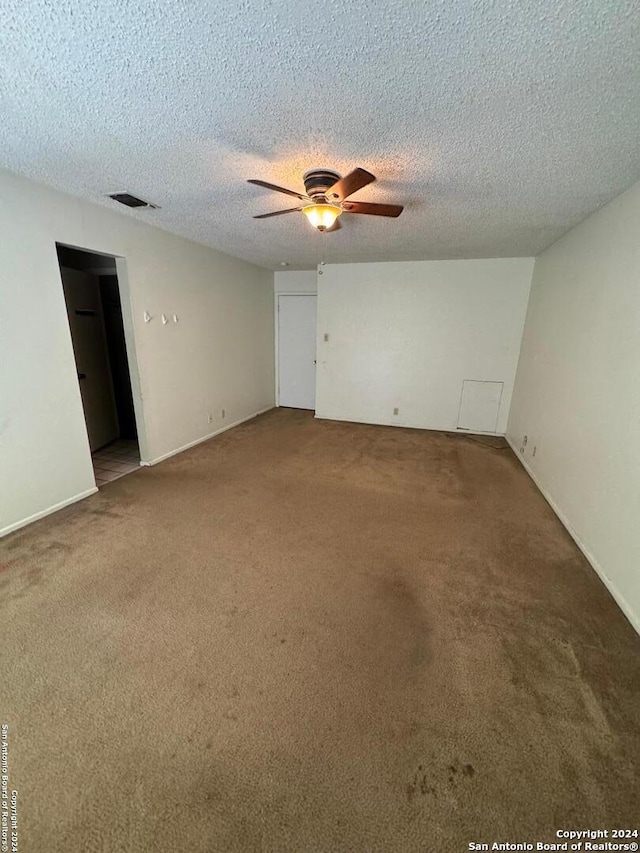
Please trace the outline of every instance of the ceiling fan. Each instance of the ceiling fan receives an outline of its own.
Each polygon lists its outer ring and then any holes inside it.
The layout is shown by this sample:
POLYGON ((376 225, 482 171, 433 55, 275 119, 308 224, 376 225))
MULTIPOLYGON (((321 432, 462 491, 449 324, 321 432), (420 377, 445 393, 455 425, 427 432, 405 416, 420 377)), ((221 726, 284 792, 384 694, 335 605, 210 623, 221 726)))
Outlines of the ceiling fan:
POLYGON ((403 206, 391 204, 379 204, 346 200, 354 193, 376 180, 376 176, 361 168, 357 168, 343 177, 331 170, 317 169, 306 172, 303 177, 305 190, 304 194, 259 180, 251 179, 249 183, 296 197, 303 203, 299 206, 252 217, 262 219, 294 212, 302 212, 313 226, 322 232, 338 230, 341 226, 338 218, 343 212, 396 218, 403 212, 403 206))

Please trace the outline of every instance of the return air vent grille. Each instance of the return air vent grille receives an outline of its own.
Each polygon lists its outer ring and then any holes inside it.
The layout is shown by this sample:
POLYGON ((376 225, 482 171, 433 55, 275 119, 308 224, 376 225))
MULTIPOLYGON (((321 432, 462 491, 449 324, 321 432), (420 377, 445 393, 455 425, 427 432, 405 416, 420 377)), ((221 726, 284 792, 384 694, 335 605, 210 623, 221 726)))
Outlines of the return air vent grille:
POLYGON ((132 208, 143 207, 148 207, 152 209, 157 209, 158 206, 143 200, 127 192, 119 192, 117 193, 109 194, 110 198, 124 205, 132 208))

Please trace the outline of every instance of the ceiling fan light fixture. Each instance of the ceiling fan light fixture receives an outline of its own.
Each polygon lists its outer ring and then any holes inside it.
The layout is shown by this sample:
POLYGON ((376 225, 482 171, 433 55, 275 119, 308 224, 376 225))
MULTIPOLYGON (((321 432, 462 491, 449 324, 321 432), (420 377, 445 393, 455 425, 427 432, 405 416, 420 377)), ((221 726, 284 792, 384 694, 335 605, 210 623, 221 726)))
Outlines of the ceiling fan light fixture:
POLYGON ((330 204, 312 204, 303 208, 302 211, 308 219, 311 224, 320 231, 324 231, 331 228, 342 211, 340 207, 330 204))
POLYGON ((303 212, 312 226, 321 232, 335 231, 340 228, 339 216, 343 213, 396 218, 403 212, 403 206, 394 204, 381 204, 346 200, 356 192, 376 180, 375 176, 359 167, 342 177, 336 172, 324 169, 315 169, 304 174, 305 195, 258 179, 248 179, 249 183, 297 198, 303 203, 296 207, 255 215, 255 219, 265 219, 291 213, 303 212))

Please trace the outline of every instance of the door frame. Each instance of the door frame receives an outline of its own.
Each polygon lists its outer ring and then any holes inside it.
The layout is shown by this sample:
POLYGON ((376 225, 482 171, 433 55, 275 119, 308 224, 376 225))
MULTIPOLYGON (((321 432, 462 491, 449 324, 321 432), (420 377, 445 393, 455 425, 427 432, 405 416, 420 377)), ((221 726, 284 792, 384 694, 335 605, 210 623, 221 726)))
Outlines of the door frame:
MULTIPOLYGON (((285 292, 280 292, 276 294, 275 327, 275 403, 276 407, 280 407, 280 386, 279 363, 279 330, 280 300, 281 297, 298 296, 315 297, 317 301, 318 296, 317 292, 303 291, 289 291, 285 292)), ((317 355, 317 325, 316 327, 316 357, 317 355)), ((317 357, 316 359, 316 379, 317 377, 317 357)))
MULTIPOLYGON (((65 242, 61 240, 55 240, 55 247, 61 246, 115 260, 116 274, 122 314, 126 352, 129 370, 138 443, 141 465, 147 464, 149 458, 147 433, 140 373, 138 361, 130 286, 127 263, 123 256, 65 242)), ((58 272, 62 289, 62 278, 58 261, 58 272)), ((87 432, 87 449, 91 460, 87 432)), ((86 432, 86 423, 83 412, 83 424, 86 432)))

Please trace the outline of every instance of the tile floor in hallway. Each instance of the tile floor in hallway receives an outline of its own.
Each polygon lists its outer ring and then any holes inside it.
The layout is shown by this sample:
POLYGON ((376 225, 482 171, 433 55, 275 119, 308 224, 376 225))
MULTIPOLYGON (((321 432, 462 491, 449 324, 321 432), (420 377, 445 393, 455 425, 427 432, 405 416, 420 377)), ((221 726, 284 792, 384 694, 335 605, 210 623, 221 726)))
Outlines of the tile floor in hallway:
POLYGON ((97 486, 100 487, 107 483, 138 469, 140 464, 140 456, 138 444, 135 440, 129 440, 119 439, 92 454, 93 467, 97 486))

